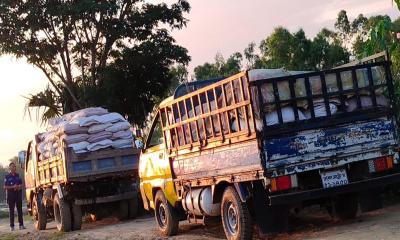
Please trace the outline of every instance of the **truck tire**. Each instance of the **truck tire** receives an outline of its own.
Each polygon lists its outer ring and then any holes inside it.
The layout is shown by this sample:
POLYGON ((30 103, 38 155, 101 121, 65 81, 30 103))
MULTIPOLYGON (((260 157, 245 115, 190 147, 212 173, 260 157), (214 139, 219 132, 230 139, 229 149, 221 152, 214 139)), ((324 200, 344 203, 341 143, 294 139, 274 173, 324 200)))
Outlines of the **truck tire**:
POLYGON ((234 187, 230 186, 226 188, 223 194, 221 206, 221 216, 224 230, 227 240, 235 240, 252 239, 252 234, 253 228, 252 219, 248 208, 246 204, 242 202, 239 196, 234 187))
POLYGON ((334 209, 337 217, 341 220, 353 219, 357 216, 358 208, 358 199, 356 194, 350 194, 345 194, 337 196, 333 203, 334 205, 334 209))
POLYGON ((127 220, 129 216, 129 205, 127 200, 123 200, 119 202, 119 207, 117 217, 120 221, 127 220))
POLYGON ((71 209, 69 203, 63 199, 59 199, 58 193, 56 193, 54 197, 53 202, 54 216, 58 231, 67 232, 71 231, 72 227, 72 222, 71 209))
POLYGON ((80 230, 82 226, 82 213, 81 206, 77 205, 73 202, 71 202, 71 206, 72 224, 72 230, 80 230))
POLYGON ((164 194, 161 190, 158 190, 157 192, 154 200, 155 204, 155 217, 158 227, 159 230, 163 236, 172 236, 177 234, 179 227, 179 222, 178 215, 176 211, 167 200, 164 194))
POLYGON ((32 215, 34 223, 35 229, 38 230, 45 230, 46 228, 47 222, 47 218, 46 209, 42 202, 42 198, 41 194, 36 194, 33 196, 32 203, 32 215))
POLYGON ((138 213, 138 198, 132 198, 134 199, 129 199, 128 201, 128 205, 129 219, 133 219, 136 218, 136 217, 138 213))

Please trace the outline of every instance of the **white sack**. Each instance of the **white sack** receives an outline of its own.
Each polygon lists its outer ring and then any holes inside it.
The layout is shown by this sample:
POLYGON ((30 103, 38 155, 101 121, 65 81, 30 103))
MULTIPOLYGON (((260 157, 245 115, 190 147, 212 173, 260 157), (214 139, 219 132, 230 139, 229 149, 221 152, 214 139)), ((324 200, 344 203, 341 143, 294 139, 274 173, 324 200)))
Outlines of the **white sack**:
POLYGON ((65 134, 64 133, 68 135, 83 134, 88 132, 88 128, 86 127, 81 127, 79 124, 75 123, 69 123, 60 127, 59 132, 58 130, 59 135, 65 134))
MULTIPOLYGON (((315 117, 322 117, 327 116, 326 108, 324 103, 318 103, 314 105, 314 111, 315 117)), ((331 103, 329 103, 329 107, 330 109, 331 115, 334 115, 337 111, 337 107, 335 104, 331 103)), ((305 115, 308 120, 309 119, 311 118, 311 113, 309 110, 305 112, 305 115)))
POLYGON ((115 133, 113 132, 123 131, 129 129, 131 126, 128 122, 124 121, 122 122, 118 122, 112 125, 112 126, 105 129, 107 131, 111 132, 115 133))
POLYGON ((105 123, 103 124, 96 124, 89 127, 88 132, 90 134, 98 133, 106 129, 107 128, 111 127, 113 125, 110 123, 105 123))
POLYGON ((125 120, 120 114, 116 113, 109 113, 104 115, 98 116, 91 116, 78 119, 79 125, 82 126, 89 126, 94 124, 107 123, 114 123, 120 121, 125 121, 125 120))
POLYGON ((111 138, 112 140, 119 139, 125 139, 132 138, 132 132, 129 130, 123 130, 125 131, 120 131, 113 133, 111 138))
POLYGON ((75 135, 66 135, 62 136, 62 138, 66 143, 68 145, 75 143, 80 143, 78 142, 86 141, 88 139, 89 135, 87 134, 77 134, 75 135))
POLYGON ((94 151, 105 148, 110 147, 111 147, 113 143, 114 142, 108 139, 106 139, 98 142, 92 143, 87 146, 87 149, 90 151, 94 151))
POLYGON ((56 136, 55 132, 51 131, 50 132, 46 132, 43 136, 44 136, 44 140, 42 141, 47 142, 51 142, 58 141, 58 136, 56 136))
POLYGON ((109 113, 104 115, 98 116, 96 116, 98 121, 101 123, 113 123, 121 121, 127 121, 118 113, 112 112, 114 113, 109 113))
POLYGON ((73 112, 69 113, 63 116, 69 121, 72 121, 78 118, 88 117, 98 115, 103 115, 108 113, 109 112, 105 109, 100 107, 94 107, 90 108, 87 108, 83 109, 73 112))
POLYGON ((81 141, 83 142, 73 143, 75 144, 70 144, 69 147, 74 148, 72 149, 76 152, 86 151, 87 149, 88 144, 89 146, 89 142, 85 141, 81 141))
MULTIPOLYGON (((283 121, 284 123, 289 122, 295 121, 294 111, 292 107, 283 107, 281 109, 283 121)), ((279 122, 277 111, 273 111, 273 112, 266 114, 265 118, 268 126, 278 124, 279 122)), ((298 110, 299 120, 303 120, 306 119, 306 118, 302 112, 298 110)))
POLYGON ((112 146, 112 147, 117 148, 122 148, 133 147, 133 138, 129 138, 131 139, 121 139, 113 141, 112 146))
POLYGON ((89 135, 88 139, 86 140, 90 143, 92 143, 99 142, 99 141, 111 138, 112 134, 112 133, 107 131, 103 131, 101 132, 89 135))
POLYGON ((77 122, 80 126, 84 127, 85 126, 89 126, 94 124, 98 124, 100 123, 97 117, 99 116, 90 116, 88 117, 83 117, 75 120, 75 122, 77 122))
MULTIPOLYGON (((346 110, 347 112, 351 112, 357 109, 357 101, 356 97, 354 97, 346 101, 346 110)), ((369 108, 373 106, 372 100, 370 96, 360 96, 360 100, 362 108, 369 108)), ((377 106, 381 106, 385 107, 389 106, 389 102, 387 98, 384 96, 378 95, 380 96, 376 96, 376 98, 377 106)))

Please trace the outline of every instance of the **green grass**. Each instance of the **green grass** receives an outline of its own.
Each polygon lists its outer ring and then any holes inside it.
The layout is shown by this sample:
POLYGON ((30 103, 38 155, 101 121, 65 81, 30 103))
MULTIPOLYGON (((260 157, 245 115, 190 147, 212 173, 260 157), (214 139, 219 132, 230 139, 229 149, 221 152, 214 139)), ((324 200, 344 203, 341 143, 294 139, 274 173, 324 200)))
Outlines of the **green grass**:
POLYGON ((24 216, 23 214, 23 218, 24 222, 28 222, 32 221, 32 216, 28 215, 30 214, 25 214, 24 216))
POLYGON ((53 234, 47 239, 52 240, 59 240, 63 239, 63 237, 65 233, 63 232, 57 232, 53 234))
POLYGON ((0 240, 12 240, 17 239, 19 238, 15 235, 11 234, 1 234, 0 236, 0 240))
POLYGON ((0 210, 0 219, 4 218, 8 218, 9 216, 9 215, 8 211, 2 210, 0 210))

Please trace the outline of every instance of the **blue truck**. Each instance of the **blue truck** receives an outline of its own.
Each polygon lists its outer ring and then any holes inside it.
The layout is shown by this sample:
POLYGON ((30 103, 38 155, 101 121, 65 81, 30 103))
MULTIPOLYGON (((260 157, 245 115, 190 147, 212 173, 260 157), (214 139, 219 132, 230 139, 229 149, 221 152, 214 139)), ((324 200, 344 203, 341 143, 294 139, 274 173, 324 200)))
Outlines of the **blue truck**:
POLYGON ((348 65, 325 71, 307 72, 291 72, 279 69, 245 71, 230 77, 190 83, 178 87, 174 95, 161 103, 142 152, 139 165, 140 189, 145 209, 153 208, 157 225, 163 235, 177 234, 179 221, 204 222, 210 217, 220 216, 227 239, 252 239, 253 223, 264 233, 283 231, 288 228, 288 214, 290 209, 316 204, 326 207, 331 214, 343 219, 356 217, 358 210, 369 211, 382 207, 381 193, 386 187, 400 183, 399 150, 393 81, 389 61, 370 58, 371 61, 348 65))

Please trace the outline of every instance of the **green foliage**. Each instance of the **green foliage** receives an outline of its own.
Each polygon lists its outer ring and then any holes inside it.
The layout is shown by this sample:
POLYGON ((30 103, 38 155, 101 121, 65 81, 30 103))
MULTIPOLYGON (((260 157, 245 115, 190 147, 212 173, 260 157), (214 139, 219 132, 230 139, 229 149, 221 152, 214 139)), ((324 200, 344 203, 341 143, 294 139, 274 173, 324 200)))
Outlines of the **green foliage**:
MULTIPOLYGON (((42 70, 49 81, 53 93, 49 93, 49 87, 41 93, 32 95, 28 104, 34 106, 40 105, 45 108, 53 107, 44 118, 48 118, 49 114, 57 115, 55 108, 61 108, 63 113, 76 110, 82 107, 92 106, 93 102, 86 93, 104 88, 106 71, 110 65, 131 49, 135 52, 137 47, 149 42, 162 35, 164 40, 173 41, 169 34, 164 28, 180 29, 186 25, 187 21, 182 14, 190 10, 189 3, 185 0, 178 0, 174 3, 168 5, 164 3, 154 4, 144 0, 133 0, 119 1, 115 0, 105 1, 84 0, 80 1, 60 0, 56 1, 48 0, 39 1, 35 0, 17 1, 5 0, 0 2, 0 54, 12 54, 17 57, 25 57, 27 61, 42 70), (48 99, 49 94, 54 96, 54 103, 49 104, 48 99)), ((187 61, 188 57, 185 51, 181 51, 182 56, 176 56, 173 60, 179 63, 187 61)), ((147 99, 151 99, 159 93, 147 92, 147 99)), ((142 62, 142 56, 136 56, 135 62, 142 62)))
POLYGON ((341 41, 337 34, 327 29, 322 29, 313 40, 306 38, 305 32, 301 29, 294 33, 290 33, 286 28, 278 27, 265 39, 261 41, 258 50, 254 42, 250 43, 244 50, 244 54, 235 53, 225 61, 221 55, 217 54, 214 63, 206 63, 195 68, 195 73, 196 79, 206 79, 223 76, 229 76, 241 70, 241 62, 244 55, 246 62, 245 66, 247 69, 254 68, 285 68, 289 70, 315 70, 331 68, 338 65, 346 63, 349 58, 349 52, 341 45, 341 41))
POLYGON ((243 58, 242 54, 238 52, 232 54, 226 61, 220 53, 216 54, 214 63, 206 63, 202 65, 197 66, 194 70, 196 80, 206 80, 212 78, 225 76, 229 76, 234 74, 240 72, 241 68, 241 62, 243 58))
POLYGON ((42 122, 46 122, 51 118, 56 116, 60 116, 62 112, 62 109, 58 103, 59 102, 58 97, 50 88, 48 85, 45 90, 36 94, 32 94, 28 97, 26 97, 28 101, 25 110, 29 115, 30 119, 32 116, 32 111, 34 108, 35 112, 36 120, 41 118, 42 122))
MULTIPOLYGON (((148 112, 152 110, 153 106, 169 94, 169 89, 173 79, 179 77, 177 72, 171 71, 171 67, 174 63, 187 64, 190 58, 187 55, 187 50, 173 43, 174 41, 170 35, 165 31, 161 31, 153 36, 149 40, 130 48, 128 48, 121 52, 110 65, 106 67, 104 76, 101 80, 101 87, 89 88, 86 94, 87 98, 87 102, 97 106, 105 106, 110 110, 126 114, 131 122, 141 124, 148 112)), ((179 74, 183 74, 182 71, 186 71, 182 64, 179 74)))

